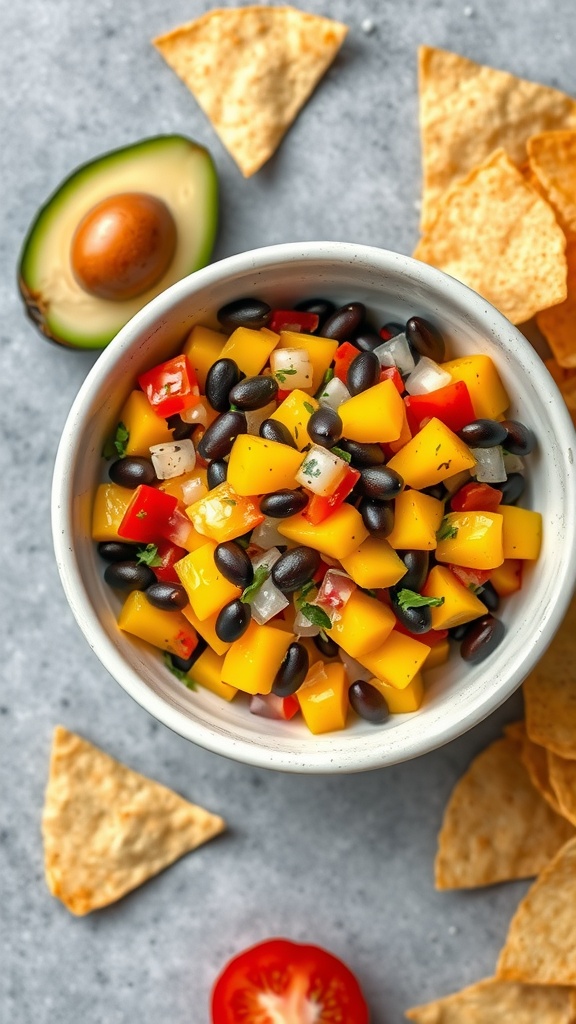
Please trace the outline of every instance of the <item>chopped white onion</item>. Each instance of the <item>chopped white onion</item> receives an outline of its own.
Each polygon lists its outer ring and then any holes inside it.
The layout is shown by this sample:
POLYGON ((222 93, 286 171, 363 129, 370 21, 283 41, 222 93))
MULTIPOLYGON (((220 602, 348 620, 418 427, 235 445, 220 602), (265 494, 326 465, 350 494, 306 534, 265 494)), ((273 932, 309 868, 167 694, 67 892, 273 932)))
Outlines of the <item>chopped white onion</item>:
POLYGON ((504 466, 507 474, 516 473, 524 474, 525 468, 524 460, 519 456, 509 453, 503 453, 504 466))
POLYGON ((404 333, 400 333, 373 350, 378 358, 381 366, 389 367, 395 365, 401 374, 409 374, 415 369, 415 362, 408 342, 404 333))
POLYGON ((205 399, 201 399, 198 403, 190 408, 183 410, 180 414, 180 418, 185 422, 191 424, 199 424, 207 427, 210 414, 208 406, 205 399))
POLYGON ((332 494, 342 479, 348 468, 348 463, 334 454, 329 450, 318 445, 312 445, 305 457, 295 477, 296 481, 319 496, 326 496, 332 494))
POLYGON ((257 694, 252 696, 249 705, 249 710, 253 714, 270 719, 279 720, 287 720, 287 715, 285 714, 284 703, 285 698, 280 697, 272 693, 263 695, 257 694))
POLYGON ((336 411, 342 403, 346 401, 351 397, 350 393, 345 385, 338 377, 334 377, 324 386, 318 398, 320 405, 328 406, 336 411))
POLYGON ((326 608, 329 614, 333 610, 339 610, 344 607, 356 588, 354 581, 344 571, 330 568, 326 573, 316 599, 316 603, 326 608))
POLYGON ((277 525, 283 520, 266 516, 263 521, 253 530, 250 539, 252 544, 266 551, 270 548, 276 545, 286 545, 287 541, 277 530, 277 525))
POLYGON ((297 637, 312 637, 318 635, 320 632, 320 627, 310 622, 310 620, 303 615, 302 611, 298 611, 294 619, 293 630, 297 637))
POLYGON ((161 480, 174 478, 194 469, 196 462, 196 454, 193 441, 188 439, 150 446, 151 458, 157 478, 161 480))
POLYGON ((168 519, 169 528, 164 535, 167 540, 180 547, 186 547, 191 532, 192 526, 189 518, 177 508, 168 519))
POLYGON ((272 373, 281 389, 286 391, 301 388, 312 387, 313 369, 308 353, 304 349, 287 348, 278 348, 271 353, 270 362, 272 373))
POLYGON ((185 481, 181 485, 182 497, 185 505, 190 505, 204 496, 208 493, 208 489, 200 477, 196 477, 185 481))
POLYGON ((257 435, 261 425, 264 420, 269 418, 276 410, 277 404, 273 401, 265 406, 255 410, 249 410, 245 412, 246 423, 247 427, 247 433, 257 435))
POLYGON ((273 546, 255 556, 252 560, 252 564, 254 571, 263 566, 270 570, 281 556, 281 553, 276 546, 273 546))
POLYGON ((476 466, 470 471, 478 482, 483 482, 489 484, 503 482, 507 479, 502 450, 500 446, 494 446, 489 448, 471 448, 470 450, 476 461, 476 466))
POLYGON ((349 684, 359 680, 368 681, 373 678, 374 674, 350 656, 340 647, 338 654, 344 666, 349 684))
POLYGON ((425 356, 421 356, 419 361, 415 368, 409 375, 405 382, 405 389, 411 395, 417 395, 426 394, 437 390, 451 383, 452 379, 451 375, 440 367, 438 363, 425 356))
POLYGON ((285 595, 277 588, 269 577, 261 586, 254 597, 251 602, 251 611, 252 617, 258 624, 263 625, 276 616, 288 606, 289 602, 285 595))

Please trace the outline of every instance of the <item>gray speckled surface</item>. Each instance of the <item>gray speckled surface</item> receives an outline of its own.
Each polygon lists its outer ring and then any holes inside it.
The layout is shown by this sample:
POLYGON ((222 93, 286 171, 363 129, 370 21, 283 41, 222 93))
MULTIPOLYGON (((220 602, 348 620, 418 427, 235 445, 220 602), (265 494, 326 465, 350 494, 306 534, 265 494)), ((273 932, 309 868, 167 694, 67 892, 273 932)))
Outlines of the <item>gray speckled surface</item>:
POLYGON ((518 696, 471 733, 428 757, 371 775, 332 778, 284 776, 240 766, 189 745, 158 724, 130 700, 93 657, 67 608, 52 554, 49 517, 50 478, 58 439, 70 403, 96 355, 70 352, 43 342, 23 317, 14 282, 19 245, 37 206, 74 166, 100 152, 158 132, 183 131, 211 147, 222 187, 222 224, 217 257, 272 242, 317 238, 350 239, 410 252, 416 240, 419 179, 415 48, 420 41, 440 45, 576 94, 573 0, 526 0, 485 0, 481 3, 310 0, 306 9, 342 18, 352 27, 346 48, 268 166, 249 182, 243 180, 188 93, 149 45, 148 38, 206 10, 198 0, 93 0, 89 6, 66 0, 23 0, 0 11, 0 93, 2 97, 0 279, 2 386, 2 578, 3 676, 0 700, 0 907, 0 1019, 20 1024, 125 1022, 207 1024, 209 985, 228 955, 273 933, 324 944, 349 962, 362 981, 376 1024, 400 1024, 403 1009, 490 974, 523 883, 467 894, 436 894, 432 884, 432 864, 441 813, 450 789, 473 755, 520 709, 518 696), (85 919, 74 919, 46 892, 39 827, 52 727, 59 721, 77 730, 117 757, 228 818, 230 831, 114 906, 85 919), (360 27, 369 16, 376 28, 369 36, 360 27))

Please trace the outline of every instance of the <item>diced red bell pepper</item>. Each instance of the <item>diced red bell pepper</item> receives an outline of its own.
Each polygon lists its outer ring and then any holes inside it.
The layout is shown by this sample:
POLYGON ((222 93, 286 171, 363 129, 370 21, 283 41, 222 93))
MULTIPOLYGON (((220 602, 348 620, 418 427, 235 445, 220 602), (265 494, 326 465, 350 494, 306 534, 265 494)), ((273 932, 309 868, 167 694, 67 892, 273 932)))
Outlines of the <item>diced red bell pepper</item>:
POLYGON ((452 497, 450 503, 452 511, 459 512, 477 511, 496 512, 503 498, 503 492, 486 483, 470 482, 461 487, 452 497))
POLYGON ((387 341, 403 332, 404 328, 401 324, 390 323, 381 327, 379 333, 383 341, 387 341))
POLYGON ((272 693, 264 695, 256 694, 251 697, 249 708, 251 713, 267 718, 278 720, 290 720, 299 710, 299 702, 294 695, 284 698, 280 697, 272 693))
POLYGON ((334 355, 334 375, 345 384, 349 367, 352 362, 359 354, 359 349, 345 340, 337 349, 334 355))
POLYGON ((157 414, 166 418, 190 408, 199 402, 200 393, 197 379, 193 368, 186 356, 182 354, 156 366, 138 377, 138 381, 152 407, 157 414))
POLYGON ((158 580, 163 582, 180 583, 180 579, 173 567, 175 562, 184 557, 187 553, 186 549, 179 546, 167 540, 163 539, 157 543, 157 556, 161 561, 161 565, 153 565, 152 569, 158 580))
POLYGON ((432 629, 424 633, 415 635, 409 630, 397 619, 394 629, 405 635, 414 637, 419 641, 430 647, 432 647, 446 639, 449 630, 443 629, 436 630, 432 629))
POLYGON ((293 393, 289 390, 285 390, 279 388, 276 394, 276 401, 279 406, 286 398, 293 393))
POLYGON ((485 570, 460 566, 449 563, 447 566, 457 578, 467 589, 474 589, 478 587, 482 587, 489 579, 493 570, 485 570))
POLYGON ((350 493, 360 477, 360 472, 348 466, 346 471, 340 483, 332 494, 327 496, 313 495, 302 515, 313 525, 317 525, 322 522, 333 512, 341 506, 350 493))
POLYGON ((380 372, 380 382, 390 379, 392 380, 400 395, 403 395, 405 391, 405 386, 401 374, 396 366, 390 367, 383 367, 380 372))
POLYGON ((303 311, 291 310, 277 310, 272 311, 272 315, 267 327, 272 332, 279 333, 282 331, 292 331, 302 333, 312 333, 317 329, 319 322, 319 318, 318 314, 303 311))
POLYGON ((176 497, 149 485, 142 484, 137 487, 127 508, 118 529, 119 536, 129 540, 145 543, 156 543, 165 535, 170 519, 177 507, 178 501, 176 497))
POLYGON ((420 395, 406 396, 405 402, 409 425, 413 434, 417 433, 422 427, 426 421, 432 418, 438 418, 455 433, 462 429, 466 425, 474 421, 476 417, 468 389, 465 383, 461 381, 457 381, 431 392, 420 395))

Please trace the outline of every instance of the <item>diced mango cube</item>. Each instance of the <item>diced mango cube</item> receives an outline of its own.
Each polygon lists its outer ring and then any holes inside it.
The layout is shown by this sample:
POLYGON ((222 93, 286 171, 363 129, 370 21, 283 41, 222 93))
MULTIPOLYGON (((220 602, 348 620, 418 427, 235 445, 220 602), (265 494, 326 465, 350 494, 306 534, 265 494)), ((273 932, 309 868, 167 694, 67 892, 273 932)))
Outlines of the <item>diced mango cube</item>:
POLYGON ((198 533, 219 543, 227 542, 243 535, 261 523, 264 518, 256 501, 251 497, 238 494, 227 480, 213 489, 186 509, 186 513, 198 533))
POLYGON ((208 646, 194 663, 188 673, 190 679, 228 701, 232 700, 237 692, 237 688, 225 682, 221 678, 224 659, 208 646))
POLYGON ((157 608, 150 604, 143 592, 135 590, 129 594, 121 610, 118 621, 119 628, 161 649, 186 660, 197 646, 197 637, 194 629, 180 612, 166 611, 157 608))
POLYGON ((178 576, 187 593, 192 609, 200 621, 204 620, 217 613, 227 604, 240 596, 241 591, 226 579, 219 571, 214 560, 215 542, 210 541, 173 564, 178 576))
POLYGON ((422 673, 418 672, 404 689, 399 689, 377 678, 371 679, 370 683, 383 695, 386 700, 390 713, 399 714, 413 712, 419 709, 423 701, 424 693, 424 685, 422 673))
POLYGON ((342 559, 353 553, 369 535, 359 512, 351 504, 345 503, 319 524, 313 526, 301 513, 280 521, 277 528, 279 533, 288 539, 313 548, 333 558, 342 559))
POLYGON ((500 596, 505 597, 519 590, 522 584, 522 574, 523 562, 519 559, 505 559, 501 565, 497 567, 491 572, 490 581, 500 596))
POLYGON ((352 657, 358 659, 363 655, 380 647, 391 632, 396 620, 392 611, 385 604, 356 589, 339 613, 340 617, 333 622, 329 635, 352 657))
POLYGON ((335 352, 340 342, 329 339, 292 331, 281 331, 277 348, 301 349, 307 352, 313 369, 313 377, 311 387, 304 389, 314 395, 320 386, 325 372, 331 364, 335 352))
POLYGON ((434 485, 463 470, 474 468, 475 460, 468 446, 439 419, 433 417, 401 450, 390 459, 388 466, 400 474, 407 486, 421 490, 434 485))
POLYGON ((358 657, 362 664, 379 679, 400 690, 405 689, 419 672, 424 664, 431 648, 412 637, 393 630, 381 646, 369 653, 358 657))
POLYGON ((252 620, 243 636, 234 642, 225 656, 222 671, 222 680, 230 685, 251 694, 266 694, 270 692, 276 675, 290 644, 295 638, 293 634, 268 624, 260 625, 252 620))
POLYGON ((536 560, 539 556, 542 540, 542 516, 540 512, 521 508, 514 506, 501 505, 497 508, 503 519, 503 533, 502 537, 504 558, 509 559, 536 560))
POLYGON ((424 664, 424 672, 439 667, 447 662, 450 654, 450 641, 446 638, 433 646, 424 664))
POLYGON ((219 638, 216 633, 215 628, 218 612, 216 612, 205 619, 199 619, 189 603, 182 611, 182 613, 192 625, 196 631, 214 651, 218 655, 224 655, 230 647, 230 643, 226 643, 219 638))
POLYGON ((195 372, 200 388, 204 393, 207 374, 213 363, 219 359, 222 350, 227 340, 227 336, 222 333, 201 325, 196 325, 192 329, 183 346, 183 352, 189 360, 195 372))
POLYGON ((227 481, 237 494, 245 496, 269 493, 284 488, 293 488, 297 487, 296 474, 303 460, 300 452, 284 444, 249 434, 241 434, 235 440, 229 457, 227 481))
POLYGON ((440 535, 443 539, 439 539, 436 550, 436 560, 475 569, 493 569, 502 563, 504 558, 502 537, 503 529, 503 516, 499 513, 483 512, 448 513, 443 519, 440 535))
POLYGON ((350 398, 339 406, 338 413, 342 421, 342 432, 344 437, 360 442, 388 442, 398 440, 404 425, 405 413, 404 404, 398 391, 392 380, 387 379, 350 398))
POLYGON ((432 628, 437 630, 448 629, 468 622, 478 617, 486 614, 486 607, 474 593, 462 584, 451 570, 443 566, 434 566, 430 572, 421 593, 426 597, 443 599, 443 605, 430 607, 432 628))
POLYGON ((294 389, 280 404, 270 418, 278 421, 288 428, 297 447, 300 451, 311 442, 307 430, 307 425, 311 415, 319 408, 319 403, 311 396, 301 389, 294 389))
POLYGON ((442 369, 450 373, 453 382, 462 381, 467 386, 475 413, 478 418, 496 419, 508 408, 510 401, 499 375, 491 358, 484 354, 460 357, 441 364, 442 369))
POLYGON ((92 538, 95 542, 126 541, 118 534, 118 529, 134 493, 131 489, 122 487, 111 482, 100 484, 97 489, 94 501, 92 517, 92 538))
POLYGON ((239 326, 229 337, 219 354, 219 358, 229 358, 235 361, 241 371, 249 377, 259 374, 268 361, 271 353, 277 346, 279 339, 279 335, 267 330, 255 330, 239 326))
POLYGON ((124 405, 119 416, 119 422, 123 423, 129 435, 126 443, 125 450, 127 456, 135 456, 150 457, 149 449, 151 445, 173 441, 173 436, 166 420, 155 412, 143 391, 133 390, 124 405))
POLYGON ((409 425, 405 402, 403 400, 403 422, 400 434, 397 440, 388 442, 388 446, 391 452, 394 453, 398 452, 401 448, 411 440, 413 435, 409 425))
POLYGON ((358 586, 367 589, 385 588, 395 585, 405 574, 407 570, 405 565, 393 549, 387 540, 369 536, 352 555, 340 559, 344 568, 358 586))
POLYGON ((306 725, 314 735, 340 730, 345 727, 348 708, 348 683, 343 663, 334 661, 328 663, 318 662, 311 668, 306 679, 296 694, 306 725))
POLYGON ((394 513, 394 527, 387 540, 393 549, 402 550, 434 550, 437 544, 436 535, 441 523, 444 513, 444 506, 443 502, 431 496, 410 488, 400 493, 395 500, 394 513))

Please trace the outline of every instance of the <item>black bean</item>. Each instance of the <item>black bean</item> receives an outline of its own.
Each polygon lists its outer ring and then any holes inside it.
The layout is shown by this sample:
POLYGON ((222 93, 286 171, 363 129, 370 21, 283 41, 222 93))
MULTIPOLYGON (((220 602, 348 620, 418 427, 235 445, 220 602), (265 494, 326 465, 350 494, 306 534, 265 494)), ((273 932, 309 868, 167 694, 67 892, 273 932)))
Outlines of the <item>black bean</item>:
POLYGON ((393 592, 392 598, 395 614, 404 627, 412 633, 417 634, 428 632, 431 628, 432 623, 430 607, 426 606, 402 608, 397 601, 397 592, 403 588, 403 580, 393 592))
POLYGON ((259 433, 261 437, 267 440, 274 441, 285 444, 293 448, 298 448, 289 430, 284 424, 277 420, 271 418, 263 421, 259 429, 259 433))
POLYGON ((207 373, 205 388, 205 394, 211 406, 217 411, 226 412, 230 406, 229 394, 231 390, 240 380, 240 373, 239 368, 234 360, 227 358, 222 358, 214 362, 207 373))
POLYGON ((215 488, 227 480, 228 463, 224 459, 210 461, 207 468, 207 485, 209 490, 215 488))
POLYGON ((334 658, 338 656, 339 649, 338 644, 327 635, 317 634, 312 638, 315 645, 322 655, 326 658, 334 658))
POLYGON ((382 501, 392 500, 403 490, 404 484, 403 478, 395 471, 385 466, 373 466, 361 470, 361 476, 356 486, 357 493, 382 501))
POLYGON ((303 510, 308 503, 308 497, 302 490, 283 489, 264 495, 260 500, 260 511, 265 515, 274 518, 287 518, 303 510))
POLYGON ((366 325, 363 325, 360 330, 355 336, 352 343, 363 352, 372 352, 382 344, 383 340, 379 333, 366 325))
POLYGON ((372 351, 362 351, 352 361, 347 372, 346 385, 351 395, 353 396, 357 395, 378 383, 380 375, 380 364, 377 356, 372 351))
POLYGON ((483 604, 485 604, 489 612, 493 613, 498 610, 500 602, 500 596, 492 584, 488 580, 482 587, 477 596, 483 604))
POLYGON ((245 327, 253 329, 259 329, 266 326, 269 321, 272 310, 268 304, 258 299, 250 297, 236 300, 225 305, 218 310, 217 317, 220 323, 227 329, 233 330, 238 327, 245 327))
POLYGON ((127 488, 134 489, 142 484, 151 485, 156 482, 157 477, 151 460, 145 457, 133 456, 127 456, 112 463, 109 468, 108 473, 111 480, 120 486, 127 488))
POLYGON ((506 431, 506 439, 503 443, 506 450, 512 454, 519 456, 525 456, 531 453, 536 446, 536 438, 532 430, 523 424, 517 421, 504 421, 500 424, 506 431))
POLYGON ((193 665, 204 652, 208 646, 207 642, 199 636, 197 644, 191 655, 186 659, 185 659, 173 654, 169 655, 172 665, 181 672, 189 672, 193 665))
POLYGON ((425 582, 428 575, 429 567, 429 554, 427 551, 415 550, 409 550, 402 552, 397 552, 407 568, 407 572, 402 578, 399 584, 399 587, 419 593, 425 582))
POLYGON ((384 696, 370 682, 363 680, 357 680, 351 684, 348 691, 350 704, 358 716, 374 724, 380 724, 387 720, 390 713, 384 696))
POLYGON ((175 414, 167 419, 169 429, 172 431, 172 437, 174 441, 177 441, 190 438, 195 430, 200 424, 198 423, 186 423, 179 415, 175 414))
POLYGON ((337 412, 328 406, 322 406, 313 413, 310 417, 307 424, 307 431, 311 439, 314 443, 331 449, 340 439, 342 432, 342 422, 340 417, 337 412))
POLYGON ((295 693, 302 684, 308 672, 309 666, 309 654, 304 645, 298 642, 293 642, 289 646, 285 656, 277 672, 272 685, 272 693, 280 697, 288 697, 295 693))
POLYGON ((367 498, 363 498, 358 506, 358 510, 361 514, 364 525, 370 533, 383 539, 387 537, 392 531, 394 526, 394 506, 393 502, 379 502, 373 499, 367 498))
POLYGON ((299 589, 314 576, 320 565, 320 555, 316 550, 302 545, 285 552, 276 562, 272 568, 271 576, 273 582, 278 589, 285 593, 291 593, 299 589))
POLYGON ((188 598, 186 590, 179 584, 161 581, 157 581, 147 588, 145 592, 147 600, 155 607, 167 611, 179 611, 186 607, 188 603, 188 598))
POLYGON ((133 560, 135 554, 138 549, 137 545, 123 542, 111 541, 106 542, 99 542, 97 547, 98 553, 102 559, 108 562, 113 563, 130 560, 133 560))
POLYGON ((215 625, 215 631, 218 637, 222 642, 231 643, 237 640, 244 634, 250 623, 251 617, 251 611, 249 603, 243 603, 240 599, 236 599, 224 606, 218 614, 215 625))
POLYGON ((351 465, 356 468, 361 469, 372 466, 383 465, 385 461, 384 453, 381 447, 376 443, 363 443, 344 438, 339 443, 339 447, 351 456, 351 465))
POLYGON ((246 417, 243 413, 236 411, 229 411, 221 414, 207 429, 197 446, 197 450, 201 457, 207 462, 214 459, 220 460, 229 454, 235 440, 238 435, 247 433, 246 417))
POLYGON ((471 447, 488 448, 503 444, 506 440, 507 434, 506 430, 500 422, 489 419, 478 419, 466 425, 457 432, 458 437, 471 447))
POLYGON ((412 348, 418 353, 429 358, 438 363, 442 362, 445 356, 445 343, 440 331, 429 321, 417 315, 409 319, 404 327, 407 339, 412 348))
POLYGON ((111 586, 122 591, 143 590, 156 582, 156 577, 151 568, 132 560, 115 562, 108 565, 104 573, 104 580, 111 586))
POLYGON ((488 614, 476 620, 468 627, 460 648, 460 654, 465 661, 474 664, 480 663, 494 651, 504 637, 505 628, 502 622, 488 614))
POLYGON ((364 305, 359 302, 352 302, 336 310, 328 319, 324 324, 321 331, 321 336, 340 341, 353 338, 356 332, 364 320, 366 311, 364 305))
POLYGON ((229 402, 244 411, 259 409, 269 404, 275 397, 278 391, 277 381, 271 376, 263 375, 249 376, 240 381, 231 388, 229 395, 229 402))
POLYGON ((525 481, 524 476, 520 473, 511 473, 504 482, 498 483, 498 488, 502 493, 502 503, 506 505, 513 505, 521 496, 525 489, 525 481))
POLYGON ((235 586, 243 590, 253 582, 253 567, 247 552, 238 544, 234 541, 219 543, 214 552, 214 561, 221 574, 235 586))
POLYGON ((336 309, 335 304, 329 300, 318 298, 313 298, 298 303, 294 308, 299 311, 308 312, 318 315, 319 319, 319 330, 326 321, 336 309))

